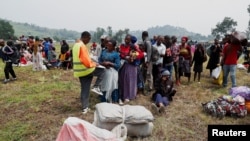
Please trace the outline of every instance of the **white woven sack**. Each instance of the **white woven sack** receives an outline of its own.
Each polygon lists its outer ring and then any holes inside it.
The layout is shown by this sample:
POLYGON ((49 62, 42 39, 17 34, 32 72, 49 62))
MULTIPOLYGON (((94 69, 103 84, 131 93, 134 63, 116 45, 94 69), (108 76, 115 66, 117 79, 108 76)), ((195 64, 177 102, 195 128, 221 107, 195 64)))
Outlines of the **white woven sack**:
POLYGON ((103 103, 105 102, 96 104, 96 115, 98 115, 98 119, 103 122, 122 123, 123 119, 123 112, 121 106, 115 104, 107 103, 103 103))
POLYGON ((125 105, 123 106, 125 110, 125 121, 123 121, 127 124, 139 124, 152 122, 154 121, 154 117, 150 111, 143 106, 137 105, 125 105))

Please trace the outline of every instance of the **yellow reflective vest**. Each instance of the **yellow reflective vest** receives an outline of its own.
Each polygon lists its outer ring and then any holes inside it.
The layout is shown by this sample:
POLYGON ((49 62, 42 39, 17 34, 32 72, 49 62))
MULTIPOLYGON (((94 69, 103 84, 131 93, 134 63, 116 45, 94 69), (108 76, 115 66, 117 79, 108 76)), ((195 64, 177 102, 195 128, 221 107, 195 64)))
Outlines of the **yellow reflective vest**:
MULTIPOLYGON (((85 44, 84 46, 83 42, 80 41, 80 42, 74 44, 72 51, 73 57, 73 65, 74 77, 82 77, 87 75, 91 73, 95 70, 95 67, 87 68, 84 64, 84 62, 81 62, 79 56, 81 47, 85 47, 85 44)), ((88 57, 90 56, 86 56, 84 57, 88 57)))

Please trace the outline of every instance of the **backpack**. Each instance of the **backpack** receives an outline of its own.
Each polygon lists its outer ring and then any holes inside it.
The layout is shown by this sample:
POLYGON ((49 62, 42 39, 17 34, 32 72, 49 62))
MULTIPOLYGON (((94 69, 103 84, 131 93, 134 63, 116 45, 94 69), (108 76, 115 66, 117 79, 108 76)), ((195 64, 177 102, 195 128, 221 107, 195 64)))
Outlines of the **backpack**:
POLYGON ((5 47, 0 47, 0 57, 3 61, 5 55, 3 51, 3 48, 5 47))
POLYGON ((160 57, 160 54, 157 48, 158 47, 152 46, 151 45, 152 50, 151 51, 151 60, 152 62, 156 62, 160 57))
POLYGON ((11 48, 14 52, 10 57, 11 60, 13 64, 17 64, 17 66, 20 62, 21 55, 19 51, 16 46, 12 46, 11 48))

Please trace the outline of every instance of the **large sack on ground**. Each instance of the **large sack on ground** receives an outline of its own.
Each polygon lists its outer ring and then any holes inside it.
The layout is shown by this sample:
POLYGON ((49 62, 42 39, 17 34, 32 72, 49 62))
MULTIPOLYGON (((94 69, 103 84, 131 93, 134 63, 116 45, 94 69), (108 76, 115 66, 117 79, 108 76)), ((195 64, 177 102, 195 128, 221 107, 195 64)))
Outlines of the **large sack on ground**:
MULTIPOLYGON (((148 122, 150 123, 136 124, 130 124, 124 123, 125 127, 126 125, 127 131, 127 135, 129 136, 142 137, 146 137, 151 135, 152 133, 153 128, 154 126, 152 122, 148 122)), ((105 129, 110 131, 118 125, 121 123, 109 122, 101 122, 99 118, 96 118, 93 123, 93 125, 94 125, 100 128, 105 129)))
POLYGON ((93 124, 98 127, 104 129, 111 130, 116 126, 119 124, 124 123, 124 124, 127 128, 127 135, 130 136, 144 137, 152 135, 153 125, 152 121, 153 122, 154 118, 151 112, 144 107, 142 106, 134 106, 128 105, 120 106, 115 104, 105 103, 100 103, 96 105, 96 110, 94 114, 94 120, 93 124), (103 117, 103 116, 107 116, 108 117, 103 117), (112 116, 116 116, 117 117, 112 117, 112 116))
POLYGON ((109 131, 104 129, 99 128, 88 122, 78 118, 74 117, 70 117, 65 120, 63 125, 57 137, 56 141, 123 141, 123 140, 118 138, 116 135, 109 131))
POLYGON ((125 105, 123 106, 125 110, 125 123, 134 124, 139 124, 153 122, 154 118, 151 112, 144 107, 145 106, 133 105, 134 106, 129 105, 125 105))
POLYGON ((123 120, 123 112, 121 106, 114 104, 104 103, 100 103, 95 105, 96 109, 95 113, 98 115, 98 119, 102 122, 108 122, 117 123, 121 123, 123 120))
POLYGON ((246 99, 246 100, 250 100, 250 88, 246 86, 237 86, 239 87, 234 87, 229 89, 229 94, 234 97, 237 97, 235 96, 239 95, 246 99))

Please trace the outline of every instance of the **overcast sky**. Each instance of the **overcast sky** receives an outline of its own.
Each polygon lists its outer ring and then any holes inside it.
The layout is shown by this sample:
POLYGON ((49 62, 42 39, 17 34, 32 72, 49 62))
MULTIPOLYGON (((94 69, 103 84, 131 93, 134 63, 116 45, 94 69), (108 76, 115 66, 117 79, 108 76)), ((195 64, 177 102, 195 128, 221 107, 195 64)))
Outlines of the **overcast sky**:
POLYGON ((238 23, 237 30, 244 31, 247 29, 248 23, 250 16, 247 10, 249 4, 250 6, 250 0, 1 0, 0 16, 1 18, 17 22, 33 24, 43 27, 60 29, 64 28, 81 32, 87 30, 96 30, 97 26, 105 29, 110 25, 114 31, 116 30, 128 28, 131 30, 145 30, 151 27, 167 25, 182 27, 189 31, 206 35, 211 34, 211 29, 215 27, 218 22, 222 22, 225 17, 230 17, 238 23))

